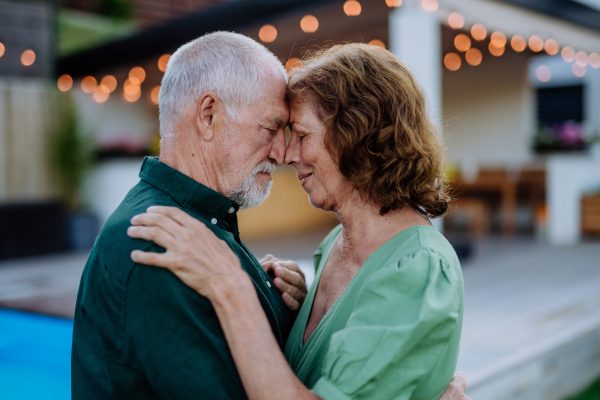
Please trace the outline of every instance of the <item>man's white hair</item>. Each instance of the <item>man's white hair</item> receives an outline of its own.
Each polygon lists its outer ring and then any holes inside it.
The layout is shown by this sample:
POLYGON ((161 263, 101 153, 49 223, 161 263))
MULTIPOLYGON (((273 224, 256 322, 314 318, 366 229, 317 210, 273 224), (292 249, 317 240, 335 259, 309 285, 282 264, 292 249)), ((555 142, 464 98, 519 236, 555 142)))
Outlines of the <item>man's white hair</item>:
POLYGON ((227 113, 233 120, 239 120, 246 107, 257 102, 264 93, 264 82, 271 68, 282 73, 283 78, 287 81, 287 72, 278 58, 264 46, 241 34, 219 31, 202 36, 180 47, 171 57, 162 80, 159 98, 159 109, 161 137, 171 137, 177 134, 176 130, 181 121, 196 112, 197 103, 203 93, 213 90, 223 103, 227 113))

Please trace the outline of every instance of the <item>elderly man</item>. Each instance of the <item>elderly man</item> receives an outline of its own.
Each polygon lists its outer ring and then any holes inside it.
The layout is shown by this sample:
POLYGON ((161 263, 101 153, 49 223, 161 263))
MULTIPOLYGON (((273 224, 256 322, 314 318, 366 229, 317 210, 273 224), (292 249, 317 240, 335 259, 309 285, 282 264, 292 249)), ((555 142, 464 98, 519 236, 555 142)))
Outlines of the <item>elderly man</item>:
MULTIPOLYGON (((82 276, 75 314, 72 356, 72 394, 74 399, 167 399, 245 399, 246 395, 215 312, 210 303, 166 270, 141 266, 131 262, 130 253, 136 249, 160 252, 165 250, 147 241, 131 239, 126 234, 130 219, 153 205, 167 205, 181 208, 205 224, 234 251, 252 280, 278 343, 282 348, 290 327, 285 305, 269 277, 240 239, 236 215, 237 209, 257 206, 268 196, 272 181, 270 173, 283 162, 286 148, 284 130, 289 116, 285 98, 287 75, 279 60, 263 46, 244 36, 225 32, 217 32, 200 38, 181 47, 172 57, 163 80, 159 101, 162 140, 160 159, 147 158, 141 168, 140 181, 128 194, 104 226, 92 250, 82 276)), ((462 399, 462 389, 454 384, 455 398, 448 391, 446 399, 462 399)))

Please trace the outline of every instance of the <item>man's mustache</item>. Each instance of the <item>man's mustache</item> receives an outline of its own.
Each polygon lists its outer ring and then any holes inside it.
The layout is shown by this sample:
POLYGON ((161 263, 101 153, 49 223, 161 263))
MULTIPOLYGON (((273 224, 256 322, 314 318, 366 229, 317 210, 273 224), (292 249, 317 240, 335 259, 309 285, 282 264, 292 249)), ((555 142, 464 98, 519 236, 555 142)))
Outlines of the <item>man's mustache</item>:
POLYGON ((272 173, 275 171, 276 167, 274 164, 269 161, 264 161, 256 167, 253 171, 252 175, 256 175, 259 173, 272 173))

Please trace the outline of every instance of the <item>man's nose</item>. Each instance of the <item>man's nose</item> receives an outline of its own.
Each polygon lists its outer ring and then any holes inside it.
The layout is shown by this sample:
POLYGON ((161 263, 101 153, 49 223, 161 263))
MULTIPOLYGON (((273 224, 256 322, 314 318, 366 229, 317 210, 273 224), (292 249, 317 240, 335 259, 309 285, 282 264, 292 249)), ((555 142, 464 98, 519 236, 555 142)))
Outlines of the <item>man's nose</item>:
POLYGON ((285 132, 283 129, 280 129, 273 139, 272 142, 271 150, 269 154, 269 158, 274 164, 278 166, 282 165, 285 160, 286 145, 285 132))
POLYGON ((291 137, 286 149, 285 158, 285 163, 291 166, 300 162, 300 156, 298 135, 291 133, 291 137))

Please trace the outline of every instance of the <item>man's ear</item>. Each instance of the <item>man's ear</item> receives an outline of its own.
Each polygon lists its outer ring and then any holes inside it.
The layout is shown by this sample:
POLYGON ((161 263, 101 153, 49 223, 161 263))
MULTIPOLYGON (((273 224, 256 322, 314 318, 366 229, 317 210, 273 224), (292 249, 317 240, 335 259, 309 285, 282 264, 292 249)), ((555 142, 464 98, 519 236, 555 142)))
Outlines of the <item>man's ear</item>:
POLYGON ((207 141, 211 141, 215 135, 215 131, 218 118, 215 118, 219 107, 217 106, 220 102, 218 95, 213 92, 207 92, 202 95, 197 104, 196 115, 196 123, 198 130, 198 132, 203 139, 207 141))

